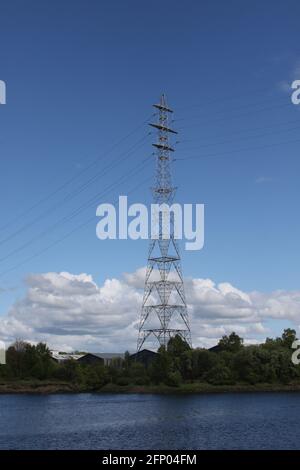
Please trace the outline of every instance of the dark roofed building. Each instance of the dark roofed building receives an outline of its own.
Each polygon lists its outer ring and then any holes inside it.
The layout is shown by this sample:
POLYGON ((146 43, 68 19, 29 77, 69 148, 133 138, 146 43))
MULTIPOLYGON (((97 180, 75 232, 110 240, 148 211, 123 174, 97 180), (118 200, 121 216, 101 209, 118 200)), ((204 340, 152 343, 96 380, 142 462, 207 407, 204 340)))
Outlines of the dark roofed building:
POLYGON ((82 364, 99 364, 107 366, 111 365, 113 363, 120 366, 124 358, 124 354, 122 353, 88 353, 78 358, 78 362, 82 364))
POLYGON ((222 351, 222 347, 218 344, 208 349, 208 351, 214 352, 217 353, 221 351, 222 351))
POLYGON ((130 356, 130 361, 136 361, 141 363, 146 367, 147 367, 152 363, 155 358, 157 354, 157 353, 147 349, 144 349, 140 351, 131 355, 130 356))

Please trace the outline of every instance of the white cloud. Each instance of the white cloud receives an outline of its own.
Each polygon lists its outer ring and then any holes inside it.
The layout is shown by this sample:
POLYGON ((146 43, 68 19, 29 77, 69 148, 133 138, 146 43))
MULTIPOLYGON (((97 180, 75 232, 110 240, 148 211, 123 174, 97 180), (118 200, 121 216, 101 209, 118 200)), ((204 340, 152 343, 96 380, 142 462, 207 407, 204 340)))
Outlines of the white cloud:
POLYGON ((143 288, 145 283, 146 268, 144 267, 138 269, 133 273, 124 273, 124 278, 127 284, 136 288, 143 288))
MULTIPOLYGON (((138 320, 142 301, 145 272, 145 268, 141 268, 133 273, 125 273, 121 279, 107 279, 100 287, 89 274, 52 273, 32 274, 26 279, 27 287, 26 295, 12 306, 6 315, 0 317, 0 338, 8 344, 18 337, 31 342, 46 341, 51 348, 69 351, 76 349, 84 350, 122 352, 127 349, 134 350, 136 344, 138 320)), ((246 343, 255 343, 271 333, 266 326, 266 321, 272 319, 285 319, 296 326, 300 324, 300 291, 277 291, 269 293, 257 292, 244 292, 227 282, 217 284, 210 279, 190 278, 184 280, 194 346, 207 346, 215 345, 222 335, 235 331, 244 338, 246 343)))

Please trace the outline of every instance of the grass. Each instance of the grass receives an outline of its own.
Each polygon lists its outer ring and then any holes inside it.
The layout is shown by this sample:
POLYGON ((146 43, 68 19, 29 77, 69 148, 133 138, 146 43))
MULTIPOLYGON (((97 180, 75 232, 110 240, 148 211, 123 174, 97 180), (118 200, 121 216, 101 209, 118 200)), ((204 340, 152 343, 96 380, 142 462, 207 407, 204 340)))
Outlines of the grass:
POLYGON ((181 384, 179 387, 173 387, 162 384, 158 385, 118 385, 110 383, 100 388, 88 387, 64 381, 28 379, 20 380, 9 380, 0 379, 0 394, 25 393, 47 394, 62 393, 82 393, 86 392, 109 393, 132 393, 155 394, 184 394, 219 393, 271 392, 284 392, 289 391, 300 392, 300 383, 282 384, 257 384, 253 385, 247 384, 223 385, 212 385, 205 383, 198 382, 181 384))

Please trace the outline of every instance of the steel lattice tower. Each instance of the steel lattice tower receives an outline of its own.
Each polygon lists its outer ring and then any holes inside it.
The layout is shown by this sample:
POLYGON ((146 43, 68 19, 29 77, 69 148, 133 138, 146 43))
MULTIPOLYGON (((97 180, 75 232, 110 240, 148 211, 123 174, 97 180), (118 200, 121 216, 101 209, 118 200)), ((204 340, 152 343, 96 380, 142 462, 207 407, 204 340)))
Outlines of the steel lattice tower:
MULTIPOLYGON (((162 217, 156 220, 158 237, 151 239, 149 250, 144 292, 139 328, 137 350, 139 351, 149 336, 154 336, 161 345, 167 346, 169 339, 178 334, 191 345, 191 336, 185 296, 178 243, 174 236, 174 220, 171 216, 170 225, 170 234, 167 239, 162 236, 162 217)), ((178 133, 169 127, 169 117, 173 112, 167 105, 165 95, 161 95, 160 104, 153 105, 158 111, 158 123, 149 124, 157 130, 157 142, 152 144, 156 150, 156 171, 155 184, 152 189, 154 203, 159 204, 167 203, 169 207, 173 202, 176 190, 172 183, 171 168, 173 149, 170 142, 170 135, 178 133)))

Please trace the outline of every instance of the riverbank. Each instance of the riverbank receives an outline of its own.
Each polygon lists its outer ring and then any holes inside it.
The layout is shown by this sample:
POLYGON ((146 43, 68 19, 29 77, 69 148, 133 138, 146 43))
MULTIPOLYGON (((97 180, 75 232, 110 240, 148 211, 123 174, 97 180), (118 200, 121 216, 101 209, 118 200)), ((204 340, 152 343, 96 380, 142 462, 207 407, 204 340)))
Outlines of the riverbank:
POLYGON ((183 384, 177 387, 172 387, 164 385, 149 385, 145 386, 129 385, 123 386, 112 384, 108 384, 100 388, 90 388, 67 382, 60 382, 32 380, 0 382, 0 394, 47 394, 70 393, 108 393, 129 394, 133 393, 150 394, 182 394, 227 393, 244 393, 267 392, 300 392, 300 383, 288 384, 257 384, 253 385, 247 384, 223 385, 212 385, 205 383, 191 383, 183 384))

